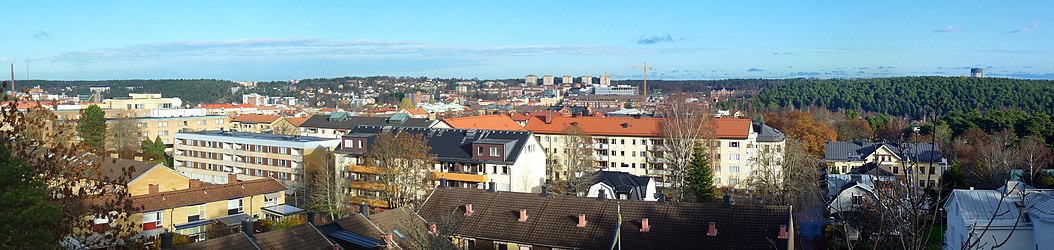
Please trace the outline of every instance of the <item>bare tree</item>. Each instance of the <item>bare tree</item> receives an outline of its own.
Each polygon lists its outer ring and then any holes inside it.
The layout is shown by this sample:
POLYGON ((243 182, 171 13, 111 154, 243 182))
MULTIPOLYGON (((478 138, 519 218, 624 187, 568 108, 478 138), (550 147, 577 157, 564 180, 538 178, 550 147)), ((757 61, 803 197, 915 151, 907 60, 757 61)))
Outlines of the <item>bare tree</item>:
POLYGON ((1013 145, 1012 145, 1016 137, 1012 132, 1004 130, 985 136, 975 143, 974 146, 977 150, 978 164, 970 168, 970 172, 977 180, 981 181, 982 186, 989 188, 994 188, 1003 184, 1009 177, 1009 170, 1016 166, 1019 159, 1013 145))
MULTIPOLYGON (((671 200, 678 201, 685 200, 687 196, 683 188, 686 184, 685 179, 685 174, 693 157, 695 144, 701 142, 708 152, 714 152, 714 133, 712 121, 704 106, 698 102, 691 102, 687 95, 678 93, 667 97, 663 102, 659 114, 664 118, 660 130, 664 139, 661 152, 664 169, 661 169, 663 183, 671 200)), ((717 160, 716 156, 708 159, 717 160)))
POLYGON ((349 195, 343 191, 348 185, 347 179, 340 176, 333 154, 328 152, 322 159, 324 162, 308 174, 310 177, 308 187, 311 202, 313 207, 328 214, 331 220, 335 220, 344 217, 350 213, 349 206, 350 204, 349 195))
POLYGON ((144 138, 143 131, 139 121, 132 116, 131 113, 126 112, 117 114, 108 124, 107 133, 107 138, 108 146, 120 153, 123 158, 128 158, 136 152, 141 142, 144 138))
POLYGON ((415 207, 423 201, 423 196, 433 188, 433 181, 427 174, 431 171, 434 164, 434 156, 428 153, 430 149, 423 135, 416 135, 408 133, 384 131, 378 135, 376 141, 370 145, 371 149, 366 155, 366 161, 368 165, 382 168, 378 175, 381 184, 387 186, 381 194, 391 208, 407 205, 415 207))
POLYGON ((568 195, 577 196, 584 195, 583 192, 588 190, 588 180, 593 168, 596 166, 593 156, 592 137, 587 134, 579 126, 571 126, 564 130, 564 135, 561 139, 562 151, 558 153, 559 157, 556 160, 556 171, 563 170, 565 178, 555 180, 551 180, 556 184, 553 192, 568 195))
POLYGON ((1051 162, 1051 149, 1047 147, 1042 138, 1035 135, 1030 135, 1022 140, 1017 148, 1019 152, 1020 160, 1023 169, 1027 171, 1028 175, 1027 181, 1031 184, 1034 182, 1037 175, 1041 170, 1049 166, 1051 162))
POLYGON ((759 149, 752 168, 752 174, 747 180, 747 186, 754 196, 765 204, 793 205, 803 207, 803 203, 819 196, 819 167, 823 165, 823 160, 817 156, 807 153, 800 141, 793 139, 788 139, 782 150, 771 146, 759 149))

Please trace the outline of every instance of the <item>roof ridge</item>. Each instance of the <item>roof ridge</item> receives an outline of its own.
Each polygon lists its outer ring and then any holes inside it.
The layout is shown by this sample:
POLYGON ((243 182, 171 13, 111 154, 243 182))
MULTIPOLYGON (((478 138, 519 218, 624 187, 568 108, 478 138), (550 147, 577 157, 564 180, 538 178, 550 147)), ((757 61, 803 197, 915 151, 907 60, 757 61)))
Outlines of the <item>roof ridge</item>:
MULTIPOLYGON (((226 183, 228 184, 214 185, 207 185, 200 187, 169 191, 150 194, 141 195, 133 196, 136 198, 146 198, 166 195, 177 194, 190 193, 195 191, 199 191, 213 189, 223 188, 235 185, 235 183, 226 183)), ((268 179, 249 180, 245 181, 241 181, 237 184, 245 185, 246 184, 252 184, 263 183, 269 181, 273 181, 277 182, 277 180, 266 178, 268 179)))

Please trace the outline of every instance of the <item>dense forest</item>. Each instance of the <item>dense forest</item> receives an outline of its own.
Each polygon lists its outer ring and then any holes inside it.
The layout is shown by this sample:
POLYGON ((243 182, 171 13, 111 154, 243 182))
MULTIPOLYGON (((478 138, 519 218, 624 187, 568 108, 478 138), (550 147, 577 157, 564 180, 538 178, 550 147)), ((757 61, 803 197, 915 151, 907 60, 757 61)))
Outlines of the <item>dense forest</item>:
POLYGON ((164 79, 160 80, 126 80, 78 81, 32 80, 18 81, 19 87, 39 86, 51 93, 62 94, 73 96, 84 94, 91 94, 89 86, 107 86, 111 89, 104 94, 101 98, 125 97, 130 93, 161 93, 165 97, 179 97, 187 104, 231 102, 232 98, 231 87, 239 86, 234 82, 225 80, 201 79, 164 79))
POLYGON ((785 79, 786 83, 772 88, 766 88, 755 98, 754 103, 757 107, 770 109, 781 108, 802 108, 814 106, 824 107, 831 110, 854 109, 901 116, 905 115, 920 118, 932 112, 932 104, 939 95, 943 100, 942 113, 964 113, 976 110, 1018 110, 1030 113, 1054 113, 1054 81, 1046 80, 1030 80, 999 78, 970 78, 926 76, 924 77, 906 77, 863 79, 785 79))

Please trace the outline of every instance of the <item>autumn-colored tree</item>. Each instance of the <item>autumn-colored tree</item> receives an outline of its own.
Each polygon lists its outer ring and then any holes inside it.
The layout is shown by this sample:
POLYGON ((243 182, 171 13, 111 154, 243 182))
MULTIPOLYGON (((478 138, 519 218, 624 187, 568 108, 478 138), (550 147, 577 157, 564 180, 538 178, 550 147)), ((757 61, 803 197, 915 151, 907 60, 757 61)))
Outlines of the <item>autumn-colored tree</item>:
POLYGON ((838 137, 837 132, 829 126, 813 118, 810 113, 799 111, 790 111, 792 112, 776 113, 772 112, 764 114, 764 119, 767 124, 781 131, 791 138, 797 139, 801 141, 806 152, 813 155, 823 156, 827 141, 836 141, 838 137))
POLYGON ((853 119, 847 119, 841 120, 835 123, 835 127, 840 141, 866 140, 875 137, 874 132, 866 120, 855 118, 853 119))

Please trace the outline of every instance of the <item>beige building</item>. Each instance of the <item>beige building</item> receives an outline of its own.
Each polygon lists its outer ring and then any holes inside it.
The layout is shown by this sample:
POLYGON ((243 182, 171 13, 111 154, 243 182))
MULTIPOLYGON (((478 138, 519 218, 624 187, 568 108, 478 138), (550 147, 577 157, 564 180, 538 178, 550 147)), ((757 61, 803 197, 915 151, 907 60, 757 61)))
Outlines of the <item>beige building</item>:
POLYGON ((854 142, 827 142, 825 154, 829 174, 837 172, 842 174, 866 172, 877 168, 891 175, 922 187, 933 187, 939 185, 941 176, 948 167, 947 161, 940 158, 939 148, 928 143, 907 143, 903 145, 884 143, 854 142))
MULTIPOLYGON (((134 118, 139 124, 142 136, 146 139, 154 140, 156 138, 160 137, 165 144, 173 144, 174 140, 174 134, 182 132, 191 132, 211 130, 220 130, 228 127, 230 118, 226 116, 193 116, 189 117, 134 118)), ((107 122, 114 122, 112 119, 107 122)))
POLYGON ((182 105, 182 101, 178 98, 163 98, 161 94, 141 94, 133 93, 124 98, 104 99, 100 108, 113 109, 142 110, 165 109, 178 108, 182 105))
POLYGON ((230 130, 233 131, 255 133, 263 133, 286 134, 291 135, 299 132, 296 126, 293 125, 287 121, 282 116, 274 115, 243 114, 231 119, 230 130))

